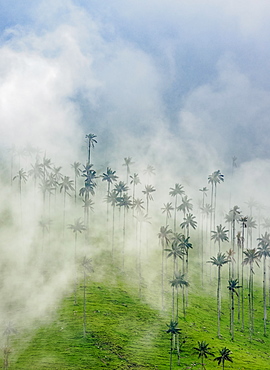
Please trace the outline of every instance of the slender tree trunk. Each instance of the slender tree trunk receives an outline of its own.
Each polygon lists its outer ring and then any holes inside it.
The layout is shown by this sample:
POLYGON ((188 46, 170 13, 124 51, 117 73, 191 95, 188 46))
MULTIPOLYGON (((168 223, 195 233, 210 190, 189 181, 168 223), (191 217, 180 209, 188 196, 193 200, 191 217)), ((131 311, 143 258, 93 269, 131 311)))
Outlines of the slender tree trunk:
POLYGON ((266 298, 266 256, 264 256, 263 263, 263 294, 264 312, 264 336, 266 336, 266 329, 267 315, 266 298))
POLYGON ((83 321, 83 335, 85 339, 86 336, 86 324, 87 326, 86 321, 86 274, 84 270, 84 294, 83 298, 84 302, 83 305, 84 303, 83 321))
POLYGON ((217 333, 219 338, 220 336, 220 325, 221 307, 221 296, 220 291, 221 279, 220 274, 221 276, 220 266, 218 266, 218 278, 217 295, 217 324, 218 328, 217 333))

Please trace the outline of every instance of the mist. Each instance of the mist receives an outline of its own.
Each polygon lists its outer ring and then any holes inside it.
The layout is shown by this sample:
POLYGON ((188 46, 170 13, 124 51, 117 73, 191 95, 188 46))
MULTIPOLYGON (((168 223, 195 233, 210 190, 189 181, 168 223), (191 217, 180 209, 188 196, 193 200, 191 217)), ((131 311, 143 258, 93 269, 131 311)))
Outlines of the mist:
MULTIPOLYGON (((85 219, 82 198, 78 193, 85 179, 78 178, 76 204, 73 190, 64 203, 64 193, 54 189, 46 195, 45 206, 39 181, 30 176, 31 165, 49 158, 53 167, 61 167, 61 174, 75 180, 71 163, 81 162, 81 169, 87 162, 87 133, 96 134, 97 143, 91 152, 91 161, 98 175, 102 175, 108 166, 115 170, 119 180, 126 182, 124 158, 132 157, 129 175, 139 174, 141 183, 136 190, 137 196, 144 199, 142 192, 150 183, 155 189, 149 207, 150 225, 142 231, 148 237, 148 250, 154 250, 158 244, 157 234, 161 225, 165 225, 165 217, 161 210, 165 203, 174 201, 169 195, 170 189, 177 183, 182 184, 188 197, 192 199, 193 211, 198 221, 200 217, 201 197, 200 188, 209 187, 207 203, 211 203, 208 177, 215 169, 224 173, 224 182, 218 186, 216 224, 225 223, 224 217, 234 205, 238 205, 245 216, 249 214, 248 201, 253 197, 257 202, 257 209, 253 216, 268 217, 269 207, 270 158, 269 147, 270 87, 266 77, 269 73, 269 52, 266 46, 266 36, 269 32, 269 3, 210 1, 202 2, 166 1, 132 2, 115 1, 113 5, 102 1, 41 1, 37 4, 30 1, 24 5, 13 2, 5 3, 1 17, 0 62, 0 120, 1 200, 0 204, 2 269, 4 278, 0 288, 3 299, 0 308, 3 323, 12 320, 19 326, 34 325, 36 320, 50 318, 64 294, 72 291, 74 272, 74 233, 66 227, 78 218, 85 219), (49 228, 42 229, 40 222, 44 216, 53 220, 49 228), (19 182, 18 173, 22 168, 27 175, 27 181, 19 182), (144 172, 149 164, 155 168, 155 175, 149 176, 144 172), (238 159, 233 167, 233 157, 238 159)), ((91 230, 91 245, 87 247, 84 235, 78 235, 78 256, 86 254, 93 258, 106 248, 104 221, 106 210, 106 184, 98 178, 96 195, 92 197, 94 212, 90 212, 91 230)), ((131 237, 127 243, 126 250, 132 257, 135 253, 135 232, 129 219, 128 224, 131 237)), ((118 223, 118 242, 122 237, 122 218, 118 223)), ((199 230, 191 231, 191 237, 198 238, 199 230)), ((254 231, 254 241, 262 230, 254 231)), ((149 271, 149 279, 154 279, 155 274, 149 271)))

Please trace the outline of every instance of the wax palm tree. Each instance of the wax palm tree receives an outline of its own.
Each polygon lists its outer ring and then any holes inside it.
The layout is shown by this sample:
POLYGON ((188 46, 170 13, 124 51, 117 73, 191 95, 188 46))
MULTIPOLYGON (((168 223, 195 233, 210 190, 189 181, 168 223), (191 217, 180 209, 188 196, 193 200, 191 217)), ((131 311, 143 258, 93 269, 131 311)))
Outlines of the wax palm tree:
MULTIPOLYGON (((235 227, 236 221, 239 221, 241 217, 240 210, 238 206, 236 205, 230 210, 228 215, 225 216, 225 222, 227 222, 231 224, 231 239, 232 249, 234 253, 235 251, 235 237, 236 239, 235 231, 235 227)), ((232 260, 232 275, 234 276, 235 271, 234 266, 234 260, 232 260)))
POLYGON ((152 193, 157 190, 151 185, 145 185, 145 190, 141 191, 143 192, 144 195, 145 193, 146 199, 146 213, 148 216, 149 210, 149 201, 154 199, 153 198, 152 193))
MULTIPOLYGON (((107 169, 105 173, 104 172, 102 176, 102 181, 106 181, 107 183, 107 196, 108 196, 110 192, 110 188, 111 184, 117 180, 118 178, 117 174, 116 176, 116 171, 111 171, 113 170, 109 167, 107 167, 107 169)), ((108 225, 109 219, 108 220, 109 214, 109 207, 108 209, 109 204, 107 201, 107 227, 108 229, 108 225)), ((107 234, 108 236, 108 231, 107 234)))
POLYGON ((41 226, 42 232, 42 253, 43 251, 45 235, 45 232, 46 230, 48 234, 50 230, 50 226, 52 221, 50 218, 44 216, 40 219, 39 224, 40 228, 41 226))
POLYGON ((118 205, 119 207, 124 209, 123 218, 123 247, 122 251, 123 261, 123 270, 124 272, 125 264, 125 252, 126 234, 126 212, 132 205, 131 196, 128 196, 127 192, 126 194, 125 192, 122 196, 117 198, 118 205))
POLYGON ((158 233, 158 237, 162 247, 162 309, 164 309, 164 278, 165 270, 164 266, 165 256, 165 246, 166 248, 169 244, 171 239, 172 231, 169 227, 168 225, 164 226, 161 226, 160 228, 160 232, 158 233))
POLYGON ((107 183, 107 195, 108 195, 110 191, 110 187, 113 182, 116 182, 118 178, 117 174, 116 176, 116 171, 111 171, 113 170, 109 167, 107 167, 107 169, 105 173, 104 172, 102 176, 102 181, 106 181, 107 183))
POLYGON ((137 267, 139 278, 139 297, 141 298, 142 278, 141 260, 142 242, 142 228, 143 224, 150 224, 150 219, 146 214, 142 214, 140 213, 134 218, 137 220, 136 231, 138 230, 138 224, 139 226, 139 242, 137 246, 138 247, 137 252, 137 267))
POLYGON ((175 198, 174 213, 174 232, 176 232, 176 225, 177 219, 176 215, 178 204, 178 196, 183 196, 185 193, 184 189, 183 191, 183 186, 178 183, 176 183, 174 188, 170 188, 170 190, 169 195, 175 198))
POLYGON ((175 210, 174 209, 171 202, 169 202, 165 204, 164 202, 164 206, 162 209, 161 207, 162 213, 166 213, 166 224, 168 224, 168 219, 171 218, 171 211, 175 210))
POLYGON ((137 198, 133 200, 132 206, 131 206, 134 211, 135 209, 137 214, 140 213, 142 214, 144 210, 145 209, 143 205, 144 203, 143 199, 137 198))
POLYGON ((124 158, 124 162, 123 166, 126 166, 126 183, 128 183, 128 179, 130 172, 130 167, 133 163, 134 165, 134 162, 132 162, 132 158, 130 157, 126 157, 124 158))
POLYGON ((177 265, 177 260, 178 258, 183 259, 183 257, 185 254, 185 252, 183 248, 182 248, 177 240, 173 240, 171 244, 171 248, 166 248, 165 251, 169 252, 167 256, 167 258, 173 257, 173 274, 175 274, 177 265))
POLYGON ((120 182, 116 184, 115 183, 114 190, 117 196, 122 196, 122 194, 127 192, 129 188, 128 188, 127 184, 122 181, 118 181, 120 182))
POLYGON ((214 225, 215 228, 215 218, 216 206, 216 202, 217 184, 224 181, 224 176, 225 175, 221 174, 220 170, 216 170, 218 171, 214 171, 208 178, 208 183, 212 184, 211 185, 211 208, 213 208, 213 226, 211 221, 211 229, 214 225))
POLYGON ((252 216, 248 217, 246 225, 247 227, 247 248, 250 247, 251 249, 252 245, 252 229, 257 228, 257 224, 255 220, 254 220, 252 216), (250 246, 248 243, 248 236, 250 239, 250 246))
POLYGON ((264 312, 264 336, 266 336, 266 330, 267 316, 266 295, 266 258, 270 256, 270 234, 266 232, 265 233, 265 234, 261 236, 262 237, 257 239, 259 242, 257 251, 260 258, 261 260, 263 257, 263 292, 264 312))
POLYGON ((146 176, 147 174, 147 180, 149 183, 150 178, 152 175, 156 175, 155 170, 155 168, 151 165, 147 165, 147 167, 143 172, 146 176))
POLYGON ((255 248, 252 249, 248 249, 244 251, 243 250, 244 257, 245 256, 243 260, 243 265, 249 265, 249 281, 248 285, 249 291, 249 313, 250 333, 250 339, 251 339, 254 329, 253 324, 254 318, 253 320, 254 304, 253 279, 254 271, 253 267, 254 263, 258 266, 259 266, 258 262, 260 257, 258 251, 257 252, 255 248))
POLYGON ((238 294, 236 289, 238 289, 242 287, 239 285, 238 284, 238 279, 231 279, 233 278, 229 279, 227 288, 229 289, 231 301, 230 314, 230 330, 232 342, 234 339, 234 295, 235 293, 238 297, 238 294))
POLYGON ((19 189, 20 196, 21 198, 22 186, 22 182, 26 183, 27 182, 27 178, 28 178, 27 174, 23 169, 22 167, 18 172, 17 175, 16 174, 13 178, 13 182, 16 179, 18 179, 19 189))
POLYGON ((71 180, 69 176, 64 176, 62 180, 59 184, 60 188, 60 194, 63 190, 63 210, 63 229, 64 231, 65 223, 66 203, 66 195, 72 196, 71 195, 69 192, 69 191, 73 191, 75 190, 73 186, 73 180, 71 180))
MULTIPOLYGON (((130 182, 130 183, 131 184, 133 188, 133 192, 132 196, 134 202, 135 199, 135 189, 138 184, 140 184, 140 182, 139 175, 136 173, 134 173, 133 176, 130 176, 131 181, 130 182)), ((133 211, 133 215, 134 217, 134 213, 133 211)))
MULTIPOLYGON (((240 282, 240 263, 241 265, 241 287, 242 285, 241 292, 241 312, 242 330, 244 330, 244 271, 243 256, 245 237, 245 230, 247 227, 248 216, 241 216, 239 220, 239 221, 241 225, 241 230, 242 231, 237 234, 238 257, 238 266, 237 277, 240 282)), ((240 297, 238 297, 238 319, 240 319, 240 297)))
POLYGON ((235 262, 235 258, 234 258, 236 251, 235 253, 231 247, 228 251, 226 251, 227 256, 229 263, 229 279, 232 279, 233 276, 232 271, 232 267, 231 267, 235 262))
POLYGON ((90 164, 91 162, 91 148, 94 148, 95 144, 97 144, 96 136, 97 137, 95 134, 89 133, 91 134, 87 134, 85 137, 88 141, 88 159, 87 163, 90 164))
POLYGON ((81 188, 78 195, 84 197, 84 205, 85 203, 84 212, 84 222, 87 228, 86 236, 88 239, 89 235, 89 207, 86 206, 90 203, 88 201, 90 198, 90 194, 93 195, 95 194, 95 189, 97 185, 96 181, 97 177, 96 172, 92 167, 94 166, 91 164, 85 164, 87 165, 83 166, 84 168, 82 171, 82 176, 84 179, 84 187, 81 188))
POLYGON ((37 161, 36 161, 34 165, 32 164, 31 163, 31 168, 28 172, 28 176, 33 177, 35 186, 36 188, 36 183, 37 179, 40 179, 44 177, 42 166, 42 164, 37 161))
POLYGON ((152 176, 150 175, 155 175, 155 168, 151 165, 147 165, 147 167, 144 171, 144 174, 148 175, 152 176))
POLYGON ((223 370, 224 370, 225 366, 225 361, 228 361, 233 362, 232 358, 230 357, 231 353, 231 351, 225 347, 220 350, 219 349, 220 355, 213 359, 218 362, 218 365, 222 364, 222 366, 223 370))
POLYGON ((170 370, 172 370, 172 363, 173 345, 174 340, 175 342, 175 337, 179 335, 181 329, 177 328, 179 322, 171 320, 169 325, 167 324, 168 329, 167 329, 166 333, 171 334, 171 338, 170 339, 171 343, 170 350, 170 370))
POLYGON ((49 173, 50 172, 48 171, 52 169, 53 163, 51 161, 51 159, 47 158, 45 154, 43 157, 43 158, 42 162, 41 162, 43 174, 43 177, 45 180, 48 175, 49 173))
POLYGON ((204 359, 207 359, 208 356, 214 356, 214 355, 211 351, 210 353, 211 347, 210 349, 209 344, 204 341, 198 341, 198 347, 194 347, 198 354, 198 358, 200 359, 201 357, 201 361, 202 369, 206 369, 204 363, 204 359))
POLYGON ((182 197, 182 202, 177 208, 178 211, 182 211, 185 219, 186 216, 186 213, 191 211, 193 209, 193 205, 191 204, 191 200, 193 199, 188 199, 187 195, 186 195, 182 197))
POLYGON ((116 191, 113 190, 108 194, 106 198, 106 202, 112 206, 113 208, 112 226, 112 259, 114 256, 114 243, 115 225, 115 208, 118 202, 117 199, 118 197, 116 191))
POLYGON ((81 218, 78 218, 74 220, 74 224, 70 224, 68 225, 68 229, 72 230, 72 231, 74 234, 74 260, 76 264, 77 248, 77 239, 78 233, 82 234, 81 233, 86 230, 86 226, 84 224, 82 220, 81 222, 81 218))
POLYGON ((269 217, 265 217, 263 220, 265 221, 262 223, 262 227, 268 231, 269 233, 270 229, 270 219, 269 217))
MULTIPOLYGON (((176 319, 178 320, 179 309, 178 298, 178 289, 179 287, 182 288, 182 302, 183 302, 182 306, 184 319, 186 316, 186 306, 184 288, 183 290, 184 287, 188 287, 189 285, 188 281, 185 278, 185 274, 184 274, 179 271, 180 272, 175 272, 174 277, 174 279, 170 281, 170 283, 173 289, 173 296, 172 303, 172 307, 174 307, 174 289, 176 288, 176 295, 177 293, 176 300, 176 319)), ((172 310, 173 314, 174 312, 174 308, 172 310)))
POLYGON ((253 214, 253 208, 256 208, 258 206, 258 202, 252 197, 250 197, 250 199, 246 202, 244 203, 247 204, 247 205, 249 209, 249 216, 251 216, 252 218, 253 214))
POLYGON ((202 207, 204 207, 205 203, 205 197, 207 197, 207 191, 210 190, 206 188, 208 187, 204 187, 198 190, 202 192, 202 207))
POLYGON ((46 195, 48 192, 49 196, 53 193, 54 188, 53 188, 51 183, 47 178, 47 180, 43 178, 42 177, 41 182, 39 185, 39 189, 40 189, 42 193, 43 203, 43 216, 45 215, 45 211, 46 195))
POLYGON ((182 229, 186 228, 187 230, 187 237, 189 237, 189 231, 191 226, 194 230, 197 228, 197 221, 195 219, 197 218, 192 214, 190 213, 186 215, 187 216, 182 219, 184 220, 180 225, 180 226, 182 229))
POLYGON ((72 165, 71 163, 71 167, 74 171, 74 183, 75 195, 74 199, 75 203, 76 206, 77 200, 77 179, 81 174, 81 168, 80 170, 81 163, 75 161, 72 165))
POLYGON ((25 183, 27 182, 27 177, 28 177, 26 172, 25 172, 22 167, 18 172, 18 174, 13 177, 13 181, 17 179, 18 179, 19 189, 20 199, 20 203, 21 217, 22 219, 22 182, 25 183))
POLYGON ((217 255, 217 257, 212 257, 209 259, 211 260, 206 262, 211 263, 218 268, 218 275, 217 294, 217 336, 220 337, 220 326, 221 306, 221 267, 225 264, 229 262, 225 254, 219 252, 217 255))
POLYGON ((86 326, 87 328, 86 311, 86 277, 92 272, 93 272, 92 264, 92 260, 84 256, 81 262, 81 266, 83 270, 84 281, 83 290, 83 333, 84 339, 86 336, 86 331, 87 333, 86 326))
POLYGON ((221 224, 216 227, 217 230, 212 232, 211 240, 214 240, 215 243, 218 242, 219 250, 219 254, 221 251, 221 242, 225 242, 223 241, 229 242, 228 234, 229 230, 225 229, 226 228, 221 225, 221 224))

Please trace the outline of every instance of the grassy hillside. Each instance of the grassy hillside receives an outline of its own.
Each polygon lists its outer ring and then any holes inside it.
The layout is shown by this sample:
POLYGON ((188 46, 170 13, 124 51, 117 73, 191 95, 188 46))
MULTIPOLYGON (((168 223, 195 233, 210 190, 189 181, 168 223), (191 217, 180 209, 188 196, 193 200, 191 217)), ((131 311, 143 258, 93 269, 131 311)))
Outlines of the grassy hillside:
MULTIPOLYGON (((160 271, 149 273, 147 283, 144 279, 141 299, 139 295, 137 274, 130 261, 125 274, 111 266, 103 254, 94 264, 95 271, 87 278, 87 337, 83 338, 83 281, 78 287, 78 304, 74 306, 74 298, 72 289, 65 295, 58 308, 52 307, 50 313, 51 321, 47 319, 26 330, 21 330, 10 338, 11 351, 9 369, 16 369, 116 369, 169 369, 170 351, 170 334, 165 333, 171 318, 171 293, 169 284, 167 284, 166 300, 166 311, 161 311, 160 296, 160 271)), ((226 272, 223 270, 223 292, 221 330, 222 338, 217 339, 216 298, 215 300, 216 282, 214 269, 212 273, 213 279, 205 281, 204 288, 200 287, 196 265, 194 265, 189 292, 187 315, 184 320, 181 309, 181 291, 179 300, 180 314, 178 326, 181 330, 181 363, 178 367, 175 353, 173 359, 173 369, 201 369, 200 364, 194 349, 198 341, 206 341, 216 356, 218 356, 218 350, 226 346, 232 351, 233 363, 225 363, 225 369, 243 369, 247 370, 269 369, 270 358, 269 353, 270 339, 263 336, 263 312, 257 308, 262 306, 260 287, 255 293, 255 333, 251 341, 249 341, 247 299, 246 297, 246 327, 243 333, 240 329, 240 324, 236 322, 235 342, 231 342, 229 330, 229 303, 226 288, 226 272)), ((217 362, 211 357, 205 360, 206 369, 218 369, 217 362)), ((151 270, 151 266, 146 264, 142 267, 144 275, 151 270)))

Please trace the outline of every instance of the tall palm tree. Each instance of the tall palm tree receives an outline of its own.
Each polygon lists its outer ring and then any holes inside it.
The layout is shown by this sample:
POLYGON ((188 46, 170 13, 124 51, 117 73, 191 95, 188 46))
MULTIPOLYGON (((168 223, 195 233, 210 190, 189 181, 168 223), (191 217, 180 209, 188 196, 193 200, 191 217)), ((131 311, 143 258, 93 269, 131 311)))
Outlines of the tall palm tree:
POLYGON ((202 192, 202 207, 204 207, 205 203, 205 198, 207 195, 207 191, 210 190, 206 188, 208 187, 204 187, 198 190, 202 192))
POLYGON ((125 252, 126 234, 126 212, 132 205, 131 196, 128 196, 127 192, 126 194, 125 192, 122 196, 117 198, 118 206, 124 209, 123 220, 123 246, 122 250, 123 262, 123 272, 125 268, 125 252))
POLYGON ((69 176, 64 176, 60 184, 59 183, 60 188, 60 192, 64 191, 63 192, 63 196, 64 194, 63 200, 64 204, 63 209, 63 229, 64 231, 65 223, 66 203, 66 195, 72 196, 71 195, 69 192, 69 191, 73 191, 75 190, 73 186, 73 180, 71 180, 69 176))
MULTIPOLYGON (((110 188, 111 184, 117 180, 118 178, 117 174, 116 176, 116 171, 111 171, 113 170, 109 167, 107 167, 107 169, 105 173, 100 177, 102 177, 102 181, 106 181, 107 183, 107 197, 108 197, 110 192, 110 188)), ((108 229, 109 217, 109 204, 107 201, 107 229, 108 229)), ((107 231, 107 237, 108 235, 108 230, 107 231)))
POLYGON ((169 244, 171 239, 172 231, 169 227, 168 225, 164 226, 161 226, 160 228, 160 232, 158 233, 158 237, 162 247, 162 309, 164 309, 164 277, 165 271, 164 267, 165 253, 165 246, 166 248, 169 244))
POLYGON ((191 204, 191 200, 193 199, 188 199, 187 195, 186 195, 182 197, 182 202, 177 208, 178 211, 182 211, 184 215, 185 218, 187 212, 189 212, 193 209, 193 205, 191 204))
MULTIPOLYGON (((187 229, 187 237, 189 240, 189 230, 191 226, 194 230, 195 230, 197 226, 197 221, 195 221, 195 216, 192 214, 190 213, 186 215, 183 220, 184 220, 180 225, 180 226, 182 229, 185 228, 187 229)), ((188 249, 186 249, 186 272, 188 275, 188 264, 189 258, 188 249)))
POLYGON ((225 347, 220 350, 219 349, 220 355, 213 359, 218 362, 218 365, 222 364, 222 366, 223 370, 224 370, 225 366, 224 368, 225 361, 228 361, 233 362, 232 358, 230 357, 231 353, 231 351, 225 347))
POLYGON ((147 167, 143 172, 146 176, 147 174, 147 181, 149 182, 151 176, 156 174, 155 172, 155 168, 151 165, 147 165, 147 167))
POLYGON ((246 225, 247 227, 247 249, 248 247, 252 248, 252 230, 253 228, 257 228, 257 224, 255 220, 254 220, 252 216, 248 217, 246 225), (250 239, 250 244, 248 244, 248 236, 250 239))
POLYGON ((219 250, 219 254, 221 251, 221 245, 220 243, 225 241, 228 242, 229 242, 228 234, 229 230, 227 230, 221 224, 216 227, 217 230, 212 232, 211 240, 214 240, 215 243, 218 242, 219 250))
POLYGON ((43 159, 41 163, 42 167, 43 175, 43 177, 45 180, 48 175, 49 173, 50 172, 48 171, 52 169, 53 164, 50 159, 46 157, 46 153, 43 157, 43 159))
POLYGON ((270 229, 270 219, 269 217, 265 217, 263 220, 265 221, 262 223, 262 227, 268 231, 269 233, 270 229))
POLYGON ((81 266, 83 270, 84 279, 83 292, 83 335, 85 339, 87 330, 86 329, 87 325, 86 314, 86 277, 92 272, 93 272, 92 264, 92 260, 84 256, 81 263, 81 266))
POLYGON ((130 172, 130 167, 133 163, 134 165, 134 162, 132 162, 132 158, 130 157, 126 157, 124 158, 124 162, 123 166, 126 166, 126 182, 128 185, 128 179, 130 172))
POLYGON ((143 205, 144 203, 143 199, 137 198, 133 200, 132 206, 131 206, 133 210, 135 210, 137 214, 142 214, 144 210, 145 209, 143 205))
POLYGON ((206 262, 211 263, 218 268, 218 275, 217 294, 217 336, 220 337, 220 327, 221 307, 221 267, 225 264, 229 262, 225 254, 219 252, 217 255, 217 257, 214 257, 214 256, 209 259, 211 260, 206 262))
POLYGON ((211 185, 211 206, 213 209, 213 225, 211 221, 211 229, 214 225, 215 228, 215 222, 216 204, 217 185, 218 184, 224 181, 224 176, 225 175, 221 174, 220 170, 215 170, 208 178, 208 183, 212 184, 211 185))
POLYGON ((153 200, 153 198, 152 193, 157 190, 151 185, 145 185, 145 190, 141 191, 143 192, 144 195, 145 193, 146 199, 146 213, 148 216, 149 210, 149 200, 153 200))
POLYGON ((90 197, 90 194, 93 195, 95 194, 95 189, 97 185, 96 181, 97 177, 96 175, 96 171, 92 168, 94 166, 91 164, 85 164, 87 165, 83 166, 84 168, 82 171, 82 177, 84 177, 84 187, 81 188, 78 195, 84 197, 84 205, 85 203, 84 212, 84 222, 87 228, 86 236, 88 239, 89 235, 89 207, 85 206, 89 203, 88 201, 90 197))
MULTIPOLYGON (((130 184, 131 184, 133 188, 133 191, 132 196, 134 202, 135 199, 135 189, 138 184, 140 184, 140 182, 139 175, 136 173, 134 173, 133 176, 130 176, 131 182, 130 180, 130 184)), ((133 215, 134 217, 134 213, 133 211, 133 215)))
POLYGON ((112 183, 117 181, 118 177, 116 174, 116 171, 111 171, 113 170, 109 167, 107 167, 107 169, 105 173, 100 177, 102 177, 102 181, 106 181, 107 183, 107 195, 108 195, 110 191, 110 187, 112 183))
POLYGON ((261 260, 263 257, 263 292, 264 312, 264 336, 266 336, 266 331, 267 315, 266 294, 266 258, 270 256, 270 234, 266 232, 265 233, 265 234, 261 236, 262 237, 257 239, 259 242, 257 251, 260 258, 261 260))
POLYGON ((167 323, 168 328, 166 332, 167 333, 171 334, 170 343, 171 341, 170 352, 170 370, 172 370, 172 360, 173 348, 173 344, 175 337, 179 335, 181 329, 177 328, 179 322, 171 320, 169 326, 167 323))
POLYGON ((171 211, 175 210, 174 209, 171 202, 169 202, 165 204, 164 202, 164 206, 162 209, 161 207, 162 213, 166 213, 166 224, 168 224, 168 219, 171 218, 171 211))
POLYGON ((36 188, 36 183, 37 179, 39 179, 43 178, 44 174, 43 173, 42 164, 37 161, 36 161, 34 165, 32 164, 31 163, 31 168, 28 172, 28 175, 31 177, 33 177, 35 186, 36 188))
MULTIPOLYGON (((225 222, 227 222, 231 224, 231 239, 232 249, 234 253, 235 251, 235 241, 236 237, 235 232, 235 225, 236 221, 239 221, 241 217, 240 211, 238 206, 236 205, 230 210, 228 215, 225 216, 225 222)), ((232 273, 233 277, 235 273, 234 263, 234 260, 232 260, 232 273)))
MULTIPOLYGON (((248 216, 241 216, 239 220, 239 221, 241 225, 241 231, 237 235, 238 257, 238 261, 237 274, 238 281, 240 281, 240 263, 241 265, 241 314, 242 330, 243 332, 245 324, 244 321, 244 271, 243 256, 245 237, 245 230, 247 227, 248 216)), ((240 321, 240 297, 238 297, 238 318, 240 321)))
MULTIPOLYGON (((182 288, 186 287, 190 286, 189 285, 188 281, 185 278, 185 274, 183 274, 179 271, 180 272, 175 272, 175 274, 174 279, 170 281, 170 283, 173 289, 173 298, 172 303, 174 306, 174 290, 176 287, 176 294, 177 292, 176 300, 176 320, 178 320, 179 313, 178 294, 178 289, 179 287, 183 289, 182 293, 182 297, 183 305, 182 303, 183 313, 184 319, 186 316, 186 306, 184 289, 182 288)), ((173 308, 172 312, 174 312, 175 311, 173 308)))
POLYGON ((226 287, 229 289, 231 301, 230 314, 230 330, 232 342, 234 339, 234 295, 235 293, 238 297, 238 294, 236 290, 242 287, 239 285, 238 284, 238 280, 236 279, 232 279, 232 278, 228 280, 229 285, 226 287))
POLYGON ((74 199, 75 203, 76 206, 77 200, 77 179, 81 174, 81 168, 80 170, 81 163, 75 161, 72 165, 71 163, 71 168, 73 168, 74 172, 74 183, 75 195, 74 199))
POLYGON ((117 199, 118 197, 116 191, 113 190, 108 194, 106 198, 106 202, 112 206, 113 208, 112 226, 112 259, 114 256, 114 243, 115 225, 115 208, 118 202, 117 199))
POLYGON ((182 229, 186 228, 187 230, 187 236, 188 238, 190 233, 189 231, 191 226, 194 230, 197 228, 197 221, 195 219, 197 218, 192 214, 190 213, 186 215, 187 216, 182 219, 184 220, 180 225, 180 226, 182 229))
POLYGON ((245 256, 243 260, 243 265, 249 265, 249 281, 248 285, 249 291, 249 321, 250 327, 249 325, 250 331, 250 339, 251 339, 254 329, 254 320, 253 316, 254 308, 254 301, 253 280, 254 271, 253 267, 255 262, 257 266, 259 266, 258 262, 260 257, 258 251, 257 252, 255 248, 251 249, 248 249, 244 251, 243 250, 244 257, 245 256))
POLYGON ((170 188, 170 190, 169 195, 175 198, 174 213, 174 230, 172 231, 176 232, 176 227, 177 219, 176 214, 178 206, 178 196, 182 196, 186 193, 185 192, 182 185, 178 183, 176 183, 174 188, 170 188))
POLYGON ((77 246, 77 239, 78 233, 82 234, 81 233, 86 230, 86 228, 83 222, 82 220, 81 222, 81 218, 78 218, 74 220, 74 224, 70 224, 68 225, 68 229, 72 230, 74 234, 74 260, 76 264, 77 246))
POLYGON ((204 363, 204 359, 205 359, 209 356, 214 356, 214 355, 211 351, 210 353, 211 347, 210 349, 209 344, 204 341, 198 341, 198 347, 194 347, 198 354, 198 358, 200 359, 201 357, 201 361, 202 369, 206 369, 204 363))
POLYGON ((95 134, 89 133, 91 134, 87 134, 85 137, 88 141, 88 159, 87 164, 91 164, 91 148, 94 148, 95 144, 97 144, 96 136, 97 137, 95 134))
POLYGON ((19 188, 20 204, 20 211, 21 217, 20 215, 21 220, 20 221, 22 225, 22 182, 26 183, 27 181, 27 173, 26 173, 23 169, 23 168, 18 171, 18 174, 13 177, 13 180, 18 179, 19 188))

